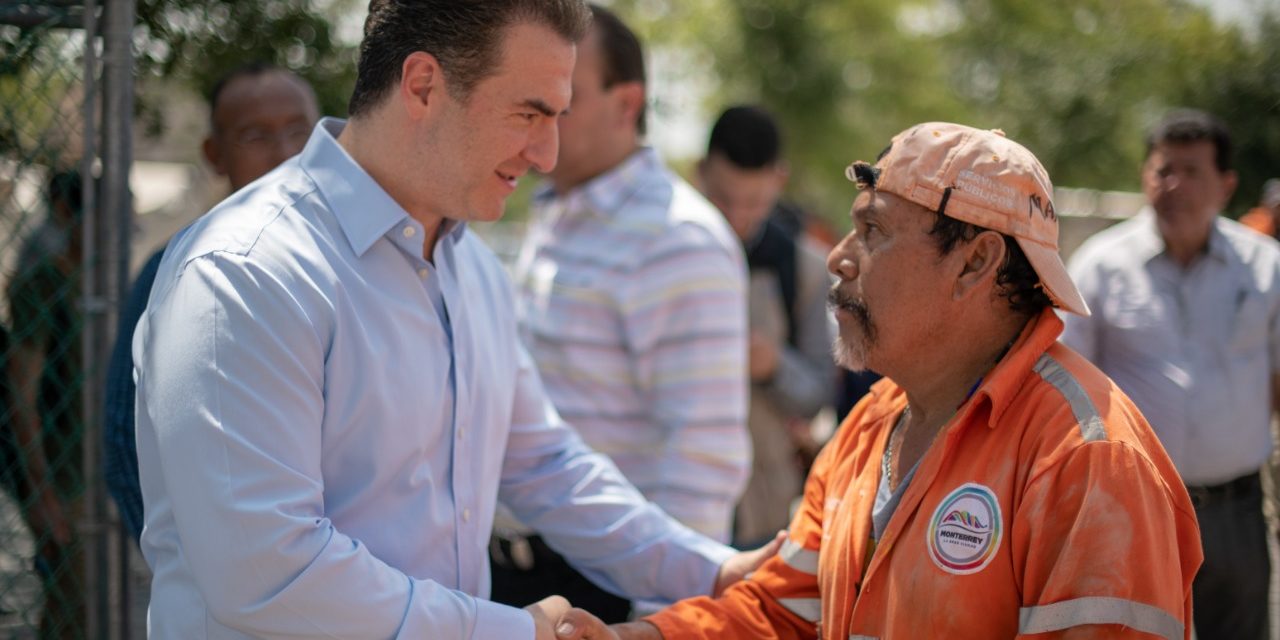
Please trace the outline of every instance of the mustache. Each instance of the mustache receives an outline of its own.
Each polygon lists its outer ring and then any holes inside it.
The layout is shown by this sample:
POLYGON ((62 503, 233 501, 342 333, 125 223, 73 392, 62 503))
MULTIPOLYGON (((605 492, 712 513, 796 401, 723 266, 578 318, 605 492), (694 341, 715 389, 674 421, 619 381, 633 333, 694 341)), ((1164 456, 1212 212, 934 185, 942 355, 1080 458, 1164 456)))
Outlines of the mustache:
POLYGON ((827 303, 830 310, 841 309, 851 312, 869 338, 874 339, 876 328, 870 317, 869 310, 865 303, 851 294, 841 290, 838 284, 830 288, 827 295, 827 303))
POLYGON ((832 309, 841 308, 861 314, 866 312, 866 306, 858 299, 852 295, 841 290, 838 285, 833 285, 829 290, 827 296, 827 301, 828 307, 832 309))

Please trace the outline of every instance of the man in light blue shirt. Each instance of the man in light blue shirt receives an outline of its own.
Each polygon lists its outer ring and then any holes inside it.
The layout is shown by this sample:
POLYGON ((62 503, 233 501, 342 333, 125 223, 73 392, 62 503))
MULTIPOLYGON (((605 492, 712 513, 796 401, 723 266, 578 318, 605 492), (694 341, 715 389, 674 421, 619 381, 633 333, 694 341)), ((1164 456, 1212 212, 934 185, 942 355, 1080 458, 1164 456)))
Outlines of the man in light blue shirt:
POLYGON ((467 221, 497 219, 518 179, 530 170, 549 171, 556 161, 558 117, 568 108, 575 49, 589 15, 580 0, 372 1, 348 123, 323 119, 301 154, 221 203, 169 247, 133 344, 138 390, 137 443, 146 516, 141 545, 154 574, 148 632, 158 638, 549 638, 563 599, 515 609, 485 601, 490 588, 486 544, 499 497, 593 580, 629 597, 673 599, 716 590, 748 569, 752 561, 679 525, 641 497, 606 458, 590 451, 549 405, 535 368, 518 341, 510 286, 495 257, 467 231, 467 221))
POLYGON ((1273 448, 1271 424, 1280 398, 1280 244, 1220 215, 1236 187, 1231 138, 1225 124, 1206 112, 1182 110, 1169 114, 1149 133, 1141 183, 1149 206, 1134 218, 1094 235, 1073 254, 1069 270, 1094 315, 1066 318, 1062 341, 1095 363, 1129 395, 1155 431, 1190 493, 1205 556, 1193 583, 1195 632, 1201 638, 1259 639, 1268 637, 1269 545, 1260 473, 1273 448))

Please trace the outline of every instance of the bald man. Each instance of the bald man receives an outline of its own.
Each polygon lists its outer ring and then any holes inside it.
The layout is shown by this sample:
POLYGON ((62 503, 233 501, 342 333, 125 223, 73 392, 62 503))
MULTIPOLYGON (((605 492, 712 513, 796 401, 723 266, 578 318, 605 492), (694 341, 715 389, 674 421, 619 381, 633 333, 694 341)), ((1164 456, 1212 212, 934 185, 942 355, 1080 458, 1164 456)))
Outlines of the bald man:
MULTIPOLYGON (((313 89, 307 82, 292 72, 257 61, 237 68, 218 80, 210 95, 210 132, 201 146, 205 159, 217 174, 226 178, 231 191, 235 192, 269 172, 302 149, 319 117, 319 109, 313 89)), ((163 251, 162 247, 147 262, 140 273, 121 312, 119 331, 113 350, 107 382, 104 433, 104 472, 108 488, 118 507, 122 523, 136 542, 141 534, 143 511, 139 482, 134 431, 135 388, 130 350, 135 326, 146 305, 163 251)))

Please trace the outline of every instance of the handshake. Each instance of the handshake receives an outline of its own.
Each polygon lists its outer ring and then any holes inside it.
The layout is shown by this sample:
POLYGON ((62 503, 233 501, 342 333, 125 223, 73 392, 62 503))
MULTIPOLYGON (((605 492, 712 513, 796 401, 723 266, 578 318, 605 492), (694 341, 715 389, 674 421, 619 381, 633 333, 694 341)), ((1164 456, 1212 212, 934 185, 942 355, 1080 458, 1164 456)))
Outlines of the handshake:
MULTIPOLYGON (((607 625, 594 615, 582 609, 574 608, 568 600, 560 596, 550 596, 524 608, 532 615, 535 625, 535 640, 662 640, 663 636, 656 626, 644 621, 607 625)), ((744 578, 777 553, 786 538, 786 531, 780 531, 771 542, 755 550, 736 553, 722 564, 716 578, 711 597, 718 597, 730 586, 744 578)))
POLYGON ((594 615, 584 610, 572 607, 568 600, 560 596, 551 596, 524 608, 533 616, 536 631, 535 640, 609 640, 650 639, 659 640, 663 637, 655 626, 643 621, 608 626, 594 615))

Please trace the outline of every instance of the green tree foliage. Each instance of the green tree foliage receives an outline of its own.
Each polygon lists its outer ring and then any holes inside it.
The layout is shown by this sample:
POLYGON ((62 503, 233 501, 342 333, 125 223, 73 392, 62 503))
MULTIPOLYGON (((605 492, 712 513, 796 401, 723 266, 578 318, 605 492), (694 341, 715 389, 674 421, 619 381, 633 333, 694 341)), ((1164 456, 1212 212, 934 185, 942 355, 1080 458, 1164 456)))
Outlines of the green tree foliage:
POLYGON ((1280 177, 1280 47, 1280 11, 1262 15, 1252 37, 1218 41, 1215 48, 1203 47, 1205 59, 1196 59, 1196 50, 1184 50, 1187 77, 1179 85, 1171 103, 1201 108, 1221 116, 1230 126, 1237 149, 1235 157, 1240 183, 1231 207, 1234 213, 1239 213, 1258 203, 1263 183, 1270 178, 1280 177))
POLYGON ((1241 185, 1231 210, 1238 212, 1256 200, 1262 180, 1280 174, 1280 54, 1280 18, 1264 14, 1255 32, 1214 22, 1205 9, 1182 0, 937 0, 810 2, 803 0, 707 0, 669 5, 662 0, 633 0, 613 3, 625 15, 644 24, 652 42, 675 41, 696 51, 695 59, 711 60, 722 85, 714 92, 712 112, 731 102, 758 101, 778 113, 788 132, 794 195, 828 218, 843 222, 852 191, 843 177, 843 167, 853 159, 873 159, 892 134, 914 122, 948 120, 1001 129, 1036 152, 1060 186, 1137 190, 1146 130, 1172 107, 1189 106, 1209 110, 1230 123, 1238 142, 1241 185))
POLYGON ((328 3, 322 10, 317 3, 306 0, 139 0, 137 8, 139 26, 135 37, 140 74, 180 79, 205 95, 222 74, 247 62, 262 60, 293 70, 313 84, 324 114, 345 115, 349 95, 354 82, 356 54, 353 44, 341 42, 335 35, 334 17, 352 8, 353 0, 328 3))
POLYGON ((1280 172, 1280 58, 1273 44, 1280 35, 1276 15, 1263 15, 1258 34, 1246 35, 1238 27, 1216 24, 1204 9, 1186 3, 1161 0, 1026 2, 1022 0, 952 0, 964 19, 964 26, 939 42, 951 54, 952 90, 967 98, 980 126, 1000 126, 1037 153, 1059 185, 1107 189, 1137 190, 1146 130, 1172 107, 1201 107, 1228 122, 1240 150, 1236 157, 1243 181, 1231 208, 1235 214, 1254 203, 1263 180, 1280 172))
POLYGON ((79 73, 77 57, 83 45, 83 38, 64 27, 77 22, 75 7, 51 6, 0 6, 0 80, 0 161, 64 166, 75 159, 65 157, 76 152, 67 143, 80 131, 75 126, 80 97, 76 84, 79 73))

